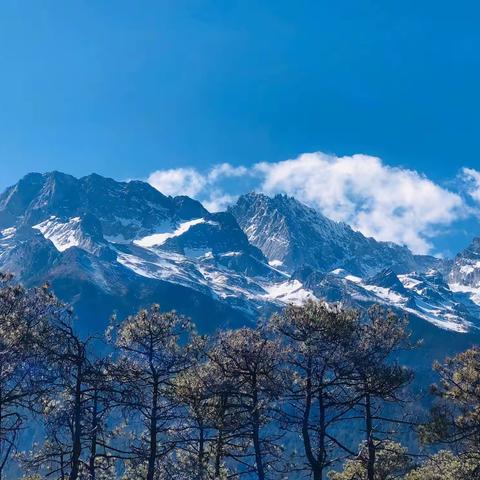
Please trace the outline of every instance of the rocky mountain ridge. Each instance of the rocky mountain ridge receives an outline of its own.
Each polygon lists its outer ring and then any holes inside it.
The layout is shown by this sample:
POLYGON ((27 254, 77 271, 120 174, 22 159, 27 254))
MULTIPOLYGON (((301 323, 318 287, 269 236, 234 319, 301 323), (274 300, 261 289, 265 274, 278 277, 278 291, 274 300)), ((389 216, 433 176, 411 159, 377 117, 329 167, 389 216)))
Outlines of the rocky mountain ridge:
POLYGON ((43 174, 29 174, 0 195, 0 270, 11 270, 24 284, 33 285, 48 281, 61 298, 74 304, 87 330, 106 322, 113 309, 124 315, 151 302, 161 303, 166 308, 174 308, 193 317, 206 328, 215 328, 219 323, 238 324, 252 321, 290 302, 301 302, 308 298, 316 298, 362 308, 373 303, 380 303, 438 327, 459 332, 472 332, 480 323, 480 239, 474 240, 471 246, 450 262, 428 256, 416 256, 406 247, 365 237, 345 224, 335 222, 290 197, 280 195, 273 198, 254 193, 242 196, 227 212, 210 213, 198 202, 186 196, 167 197, 143 181, 119 182, 94 174, 80 179, 58 172, 43 174))

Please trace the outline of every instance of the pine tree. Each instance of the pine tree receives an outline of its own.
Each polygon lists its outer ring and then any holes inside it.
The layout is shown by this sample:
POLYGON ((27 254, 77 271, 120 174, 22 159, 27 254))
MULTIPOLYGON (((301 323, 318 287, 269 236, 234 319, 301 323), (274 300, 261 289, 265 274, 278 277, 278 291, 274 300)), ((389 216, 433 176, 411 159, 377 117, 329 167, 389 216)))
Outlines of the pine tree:
POLYGON ((192 362, 191 347, 188 343, 188 336, 192 329, 192 325, 188 320, 174 312, 161 312, 158 305, 153 305, 150 309, 141 311, 123 321, 114 332, 114 344, 117 356, 114 371, 115 379, 118 386, 118 403, 125 415, 129 432, 129 442, 121 452, 128 461, 128 468, 133 472, 144 471, 146 480, 161 478, 170 453, 175 449, 177 440, 173 432, 179 420, 178 406, 173 393, 175 378, 191 366, 192 362))
POLYGON ((420 429, 422 440, 426 443, 436 443, 448 446, 456 451, 458 455, 471 465, 475 465, 474 474, 480 477, 480 347, 475 347, 446 360, 443 364, 436 362, 434 368, 440 378, 440 382, 432 387, 432 392, 438 400, 432 409, 429 422, 420 429))
POLYGON ((50 318, 63 314, 64 308, 49 291, 46 286, 38 289, 28 290, 13 282, 13 276, 0 273, 0 479, 2 478, 13 453, 17 450, 20 433, 25 424, 28 412, 36 407, 49 388, 49 368, 40 346, 42 339, 50 337, 50 318))
POLYGON ((41 447, 33 449, 29 456, 25 458, 25 463, 32 472, 48 474, 49 478, 79 480, 87 476, 91 480, 101 477, 97 471, 109 470, 111 463, 106 455, 99 456, 97 449, 103 440, 104 426, 104 418, 108 410, 106 406, 104 361, 95 360, 93 353, 94 347, 92 338, 83 339, 74 329, 72 315, 68 314, 55 319, 51 324, 49 336, 42 338, 40 349, 49 365, 51 375, 48 390, 42 398, 41 417, 43 421, 45 433, 45 442, 41 447))
MULTIPOLYGON (((407 450, 398 443, 387 440, 380 445, 376 451, 375 463, 374 480, 395 480, 403 477, 411 467, 411 461, 407 453, 407 450)), ((329 480, 369 480, 368 465, 368 460, 369 452, 365 442, 360 449, 358 457, 354 459, 347 460, 342 471, 329 473, 329 480)))
POLYGON ((468 458, 468 456, 459 456, 448 450, 443 450, 434 455, 430 458, 422 465, 414 469, 406 475, 405 480, 478 480, 480 477, 476 470, 478 466, 473 459, 468 458))
POLYGON ((368 312, 367 318, 362 322, 356 330, 356 338, 350 356, 353 368, 350 388, 354 391, 357 398, 356 402, 364 422, 365 447, 361 448, 364 453, 359 457, 364 461, 368 480, 375 480, 377 469, 377 453, 383 449, 385 441, 391 441, 398 428, 403 425, 411 428, 410 423, 398 409, 402 407, 404 401, 401 395, 405 388, 413 379, 413 372, 399 364, 395 356, 401 351, 412 347, 407 329, 407 321, 398 317, 393 313, 384 311, 380 306, 374 306, 368 312))
POLYGON ((283 454, 279 442, 282 435, 273 426, 278 408, 277 403, 285 388, 282 366, 284 361, 284 353, 279 341, 270 338, 261 326, 254 329, 245 328, 222 332, 218 336, 213 347, 208 353, 209 360, 220 369, 224 378, 228 381, 230 390, 228 394, 228 408, 231 414, 242 420, 241 428, 237 432, 236 438, 244 441, 245 451, 242 457, 237 457, 237 463, 244 466, 244 473, 253 472, 259 480, 270 478, 283 454))
POLYGON ((286 428, 301 435, 305 457, 307 463, 305 469, 310 471, 315 480, 321 480, 324 476, 325 471, 347 455, 353 453, 348 446, 344 445, 338 434, 355 406, 349 386, 353 368, 348 358, 358 323, 358 312, 345 310, 318 302, 309 301, 303 306, 289 306, 280 314, 274 315, 270 321, 270 327, 277 333, 288 348, 287 362, 292 380, 289 384, 286 396, 287 407, 284 411, 284 419, 286 428))

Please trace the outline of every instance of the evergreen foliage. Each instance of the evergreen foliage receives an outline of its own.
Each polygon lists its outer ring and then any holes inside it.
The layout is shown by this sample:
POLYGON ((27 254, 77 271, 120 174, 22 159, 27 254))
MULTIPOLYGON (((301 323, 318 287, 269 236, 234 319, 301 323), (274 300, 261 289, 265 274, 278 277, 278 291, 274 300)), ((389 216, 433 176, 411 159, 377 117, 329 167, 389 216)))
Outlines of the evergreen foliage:
POLYGON ((409 385, 415 373, 401 364, 399 353, 412 348, 406 320, 377 306, 366 314, 310 300, 302 306, 289 306, 256 326, 220 331, 211 336, 198 336, 191 321, 173 311, 164 313, 157 304, 119 321, 114 317, 103 339, 78 335, 73 310, 56 299, 47 286, 30 290, 14 283, 11 275, 0 275, 0 480, 20 478, 27 480, 132 480, 296 479, 333 480, 463 480, 480 478, 480 351, 477 346, 433 366, 439 378, 432 390, 433 408, 423 423, 409 416, 409 385), (416 430, 425 448, 413 453, 401 444, 402 432, 416 430))

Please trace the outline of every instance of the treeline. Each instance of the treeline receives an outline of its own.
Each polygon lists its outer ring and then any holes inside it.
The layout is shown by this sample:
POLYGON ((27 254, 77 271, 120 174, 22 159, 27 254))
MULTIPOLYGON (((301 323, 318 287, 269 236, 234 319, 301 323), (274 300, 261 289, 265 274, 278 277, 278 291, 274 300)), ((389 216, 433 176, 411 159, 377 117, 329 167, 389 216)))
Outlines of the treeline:
POLYGON ((75 331, 72 309, 58 301, 46 287, 30 290, 14 283, 9 275, 0 275, 0 479, 50 479, 67 480, 144 479, 149 480, 274 479, 384 480, 402 478, 406 480, 455 480, 480 478, 480 351, 477 347, 435 366, 439 380, 432 393, 436 399, 428 418, 420 419, 409 414, 410 386, 414 373, 400 364, 400 353, 413 347, 405 320, 376 306, 366 314, 312 302, 300 307, 292 306, 253 327, 222 331, 210 336, 199 335, 190 321, 174 312, 162 312, 157 305, 120 321, 114 318, 103 338, 81 336, 75 331), (397 440, 412 430, 423 445, 435 447, 410 452, 397 440), (34 435, 37 440, 32 446, 25 443, 34 435))

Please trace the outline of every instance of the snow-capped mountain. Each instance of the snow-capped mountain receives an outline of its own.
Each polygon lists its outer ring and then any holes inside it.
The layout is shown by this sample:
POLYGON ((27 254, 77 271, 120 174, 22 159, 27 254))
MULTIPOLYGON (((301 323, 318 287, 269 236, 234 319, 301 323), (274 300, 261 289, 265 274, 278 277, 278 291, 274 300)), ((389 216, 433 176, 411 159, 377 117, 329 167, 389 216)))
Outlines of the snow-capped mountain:
POLYGON ((93 174, 79 179, 57 172, 43 174, 30 174, 0 195, 0 269, 12 271, 24 284, 34 285, 49 281, 58 296, 74 305, 86 329, 104 326, 113 310, 126 314, 155 301, 167 309, 173 308, 193 317, 202 328, 213 328, 224 323, 235 324, 251 321, 291 302, 298 303, 310 298, 339 301, 347 305, 359 307, 380 303, 410 315, 420 322, 459 332, 475 331, 480 324, 479 240, 456 258, 453 264, 433 257, 414 255, 405 247, 368 238, 344 224, 332 221, 292 198, 284 196, 268 197, 254 193, 243 196, 227 212, 210 213, 198 202, 185 196, 167 197, 143 181, 119 182, 93 174))
POLYGON ((252 243, 263 251, 270 263, 288 272, 318 298, 341 302, 354 307, 366 306, 376 303, 387 305, 446 329, 466 332, 480 324, 480 240, 476 240, 469 249, 458 255, 454 263, 426 255, 415 255, 406 247, 389 242, 381 242, 366 237, 346 224, 333 221, 291 197, 280 195, 271 198, 262 194, 251 193, 241 197, 229 211, 234 215, 252 243), (461 270, 465 275, 460 277, 455 273, 461 270))
POLYGON ((318 298, 327 298, 333 301, 339 301, 351 307, 368 307, 376 302, 395 309, 408 315, 417 317, 441 328, 464 333, 480 326, 480 304, 476 303, 462 293, 453 290, 445 281, 442 274, 434 270, 424 273, 411 272, 407 274, 397 275, 390 269, 385 269, 370 278, 361 278, 341 269, 336 269, 328 273, 324 273, 305 268, 295 272, 295 277, 318 298))
POLYGON ((463 293, 475 303, 480 303, 480 237, 476 237, 468 248, 456 256, 449 274, 449 280, 451 289, 457 292, 463 293))
POLYGON ((187 197, 166 197, 144 182, 124 183, 94 175, 78 179, 58 172, 46 174, 30 174, 0 196, 0 269, 13 271, 20 280, 29 285, 49 281, 59 296, 75 305, 80 314, 91 316, 93 311, 106 318, 115 308, 125 313, 152 302, 162 303, 165 308, 174 308, 213 324, 216 317, 232 321, 251 319, 289 299, 308 295, 296 282, 269 265, 261 251, 250 243, 232 215, 228 213, 211 214, 198 202, 187 197))
POLYGON ((250 193, 239 198, 236 204, 229 209, 247 235, 251 243, 261 249, 272 264, 280 266, 290 273, 305 265, 324 271, 330 271, 340 267, 359 276, 374 274, 384 268, 391 268, 399 274, 417 270, 425 271, 433 267, 440 267, 440 261, 430 256, 414 256, 408 248, 389 242, 379 242, 363 235, 344 223, 333 221, 291 197, 280 195, 271 198, 262 194, 250 193))

